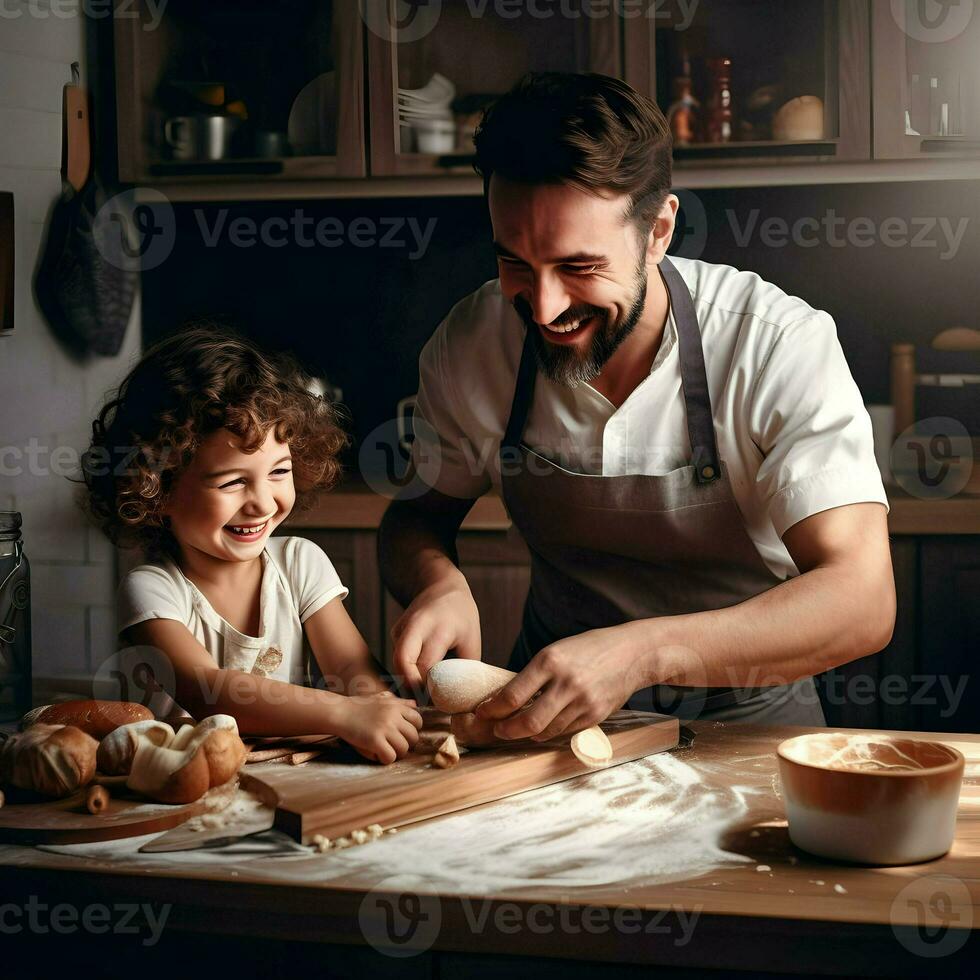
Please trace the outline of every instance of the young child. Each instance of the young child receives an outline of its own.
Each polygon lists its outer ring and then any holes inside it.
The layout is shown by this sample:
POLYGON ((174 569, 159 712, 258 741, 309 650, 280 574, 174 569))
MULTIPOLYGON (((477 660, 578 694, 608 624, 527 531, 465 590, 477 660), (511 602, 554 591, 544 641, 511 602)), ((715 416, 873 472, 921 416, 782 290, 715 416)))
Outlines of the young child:
POLYGON ((392 697, 342 601, 348 592, 322 549, 302 537, 270 537, 293 509, 334 484, 340 471, 337 455, 347 442, 329 405, 308 390, 308 378, 285 356, 262 353, 249 342, 225 331, 197 326, 165 340, 147 352, 93 422, 93 438, 83 466, 90 509, 114 543, 141 546, 148 560, 128 573, 119 588, 119 628, 125 643, 158 647, 173 665, 176 701, 197 719, 219 712, 234 715, 242 732, 257 735, 335 733, 367 757, 388 764, 405 755, 417 740, 422 721, 413 701, 392 697), (311 654, 332 690, 312 689, 311 654))

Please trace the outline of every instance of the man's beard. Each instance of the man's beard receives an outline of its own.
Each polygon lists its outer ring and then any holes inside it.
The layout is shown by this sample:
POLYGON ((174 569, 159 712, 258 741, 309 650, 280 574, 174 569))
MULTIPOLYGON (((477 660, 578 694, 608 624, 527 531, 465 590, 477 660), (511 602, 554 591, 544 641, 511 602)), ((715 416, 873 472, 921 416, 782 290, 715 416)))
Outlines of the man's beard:
POLYGON ((587 307, 567 310, 555 324, 562 325, 596 316, 601 320, 593 330, 590 346, 582 355, 574 347, 550 343, 541 336, 541 328, 534 320, 526 302, 520 298, 515 299, 514 306, 531 334, 538 366, 542 373, 554 382, 573 388, 596 378, 613 354, 633 331, 644 310, 647 287, 647 273, 642 261, 636 272, 636 290, 633 302, 622 319, 611 324, 607 322, 608 312, 601 308, 587 307))

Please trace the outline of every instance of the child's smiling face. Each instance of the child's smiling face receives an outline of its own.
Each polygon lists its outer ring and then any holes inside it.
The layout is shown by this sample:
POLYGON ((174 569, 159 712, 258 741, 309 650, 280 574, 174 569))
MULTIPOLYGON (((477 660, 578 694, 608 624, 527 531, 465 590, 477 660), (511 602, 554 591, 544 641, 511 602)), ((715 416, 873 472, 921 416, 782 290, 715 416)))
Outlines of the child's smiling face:
POLYGON ((190 465, 178 478, 165 511, 170 521, 170 529, 184 553, 190 548, 225 561, 247 561, 259 556, 269 535, 291 512, 296 497, 289 446, 277 440, 274 430, 270 430, 263 445, 256 452, 246 453, 241 448, 242 440, 228 429, 220 429, 203 440, 190 465))

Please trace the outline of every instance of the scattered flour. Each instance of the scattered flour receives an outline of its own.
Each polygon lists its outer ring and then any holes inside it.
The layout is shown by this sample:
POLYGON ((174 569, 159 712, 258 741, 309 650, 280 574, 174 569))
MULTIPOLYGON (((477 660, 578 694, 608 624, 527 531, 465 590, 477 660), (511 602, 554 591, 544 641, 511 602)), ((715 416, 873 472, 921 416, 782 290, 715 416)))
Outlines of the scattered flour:
MULTIPOLYGON (((345 885, 371 887, 396 874, 407 888, 471 895, 539 887, 577 888, 646 885, 693 879, 725 865, 751 863, 751 859, 722 849, 722 836, 745 818, 752 788, 707 785, 698 770, 670 754, 662 753, 416 826, 409 826, 361 846, 319 854, 273 830, 219 849, 152 854, 135 853, 147 837, 93 844, 46 846, 44 850, 144 869, 159 867, 244 875, 273 882, 323 884, 342 879, 345 885)), ((348 767, 354 769, 376 772, 376 766, 348 767)))
POLYGON ((595 773, 587 779, 557 784, 501 803, 452 815, 424 825, 403 828, 397 841, 385 837, 366 847, 337 854, 329 867, 321 867, 316 878, 396 874, 407 886, 470 894, 537 886, 580 887, 661 883, 694 878, 719 866, 751 860, 720 849, 720 835, 747 813, 747 789, 706 787, 696 769, 665 753, 595 773))

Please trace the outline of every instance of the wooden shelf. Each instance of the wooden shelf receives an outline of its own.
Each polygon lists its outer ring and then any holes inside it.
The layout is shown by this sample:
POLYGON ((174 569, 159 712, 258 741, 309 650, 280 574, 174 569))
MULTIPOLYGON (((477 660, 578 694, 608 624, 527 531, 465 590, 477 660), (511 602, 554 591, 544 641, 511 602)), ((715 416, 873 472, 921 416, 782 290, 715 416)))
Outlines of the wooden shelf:
MULTIPOLYGON (((135 188, 135 200, 155 203, 159 199, 145 191, 161 192, 170 202, 251 201, 425 197, 483 196, 482 180, 478 176, 445 174, 407 177, 305 180, 260 180, 241 177, 163 179, 145 183, 135 188)), ((744 187, 804 186, 978 179, 976 160, 956 159, 946 157, 873 162, 746 164, 740 161, 715 161, 711 166, 690 162, 678 163, 674 170, 674 187, 693 190, 744 187)))
MULTIPOLYGON (((946 500, 925 500, 912 497, 897 488, 888 488, 889 504, 889 532, 893 535, 913 536, 922 535, 980 535, 980 497, 959 497, 946 500)), ((307 513, 290 518, 285 527, 313 529, 376 529, 390 501, 362 484, 350 484, 324 496, 318 504, 307 513)), ((462 526, 464 531, 507 531, 512 525, 500 496, 492 493, 479 498, 462 526)))
MULTIPOLYGON (((308 512, 291 516, 284 528, 372 530, 378 527, 390 500, 362 484, 351 484, 326 495, 308 512)), ((507 531, 512 525, 500 497, 495 494, 489 494, 478 499, 462 524, 463 531, 507 531)))

